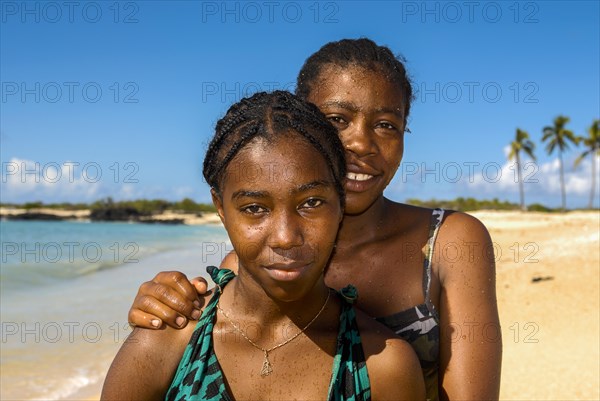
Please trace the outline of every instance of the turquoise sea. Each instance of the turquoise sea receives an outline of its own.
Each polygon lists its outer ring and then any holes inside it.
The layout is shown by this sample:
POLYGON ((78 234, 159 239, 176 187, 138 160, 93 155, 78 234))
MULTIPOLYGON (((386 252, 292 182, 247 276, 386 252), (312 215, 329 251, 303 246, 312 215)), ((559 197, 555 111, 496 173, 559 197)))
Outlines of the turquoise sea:
POLYGON ((51 399, 93 399, 98 396, 106 372, 116 352, 130 331, 127 321, 127 312, 140 284, 151 279, 161 270, 181 270, 189 276, 206 276, 205 266, 218 263, 231 249, 225 230, 219 225, 190 226, 117 223, 18 221, 0 221, 0 319, 1 323, 0 384, 0 400, 51 399))

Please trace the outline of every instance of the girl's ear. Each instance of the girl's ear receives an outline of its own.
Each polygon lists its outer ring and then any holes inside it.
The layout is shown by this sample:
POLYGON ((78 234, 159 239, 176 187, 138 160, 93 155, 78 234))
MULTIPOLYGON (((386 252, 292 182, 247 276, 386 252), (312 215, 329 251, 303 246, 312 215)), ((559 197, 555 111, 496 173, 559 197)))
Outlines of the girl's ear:
POLYGON ((220 196, 214 188, 211 188, 211 194, 212 200, 214 205, 217 209, 218 214, 223 224, 224 224, 224 213, 223 204, 222 200, 220 196))

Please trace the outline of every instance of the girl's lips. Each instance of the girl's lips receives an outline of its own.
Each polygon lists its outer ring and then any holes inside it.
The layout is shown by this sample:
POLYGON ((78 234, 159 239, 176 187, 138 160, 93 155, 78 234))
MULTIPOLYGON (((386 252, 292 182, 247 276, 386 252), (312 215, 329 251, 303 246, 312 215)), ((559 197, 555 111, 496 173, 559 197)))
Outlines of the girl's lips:
POLYGON ((378 176, 369 175, 369 174, 352 173, 348 173, 346 178, 345 189, 349 192, 363 192, 367 190, 377 183, 378 179, 378 176))
POLYGON ((296 264, 292 265, 277 265, 265 266, 265 269, 272 278, 277 281, 292 281, 296 279, 302 275, 304 271, 308 268, 309 264, 296 264))
POLYGON ((347 174, 347 178, 350 180, 361 181, 365 181, 373 177, 373 176, 369 174, 366 174, 349 172, 347 174))
POLYGON ((378 182, 380 175, 377 170, 361 161, 354 159, 350 156, 347 160, 347 166, 346 183, 345 188, 347 192, 364 192, 378 182))

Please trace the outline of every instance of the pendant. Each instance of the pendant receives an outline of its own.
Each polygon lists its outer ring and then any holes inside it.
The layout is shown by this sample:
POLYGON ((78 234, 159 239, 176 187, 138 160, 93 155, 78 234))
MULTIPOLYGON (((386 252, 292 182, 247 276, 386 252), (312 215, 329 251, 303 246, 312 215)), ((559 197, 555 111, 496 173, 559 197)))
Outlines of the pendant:
POLYGON ((264 359, 262 368, 260 373, 262 377, 264 377, 270 375, 273 371, 272 366, 269 360, 268 359, 268 353, 266 350, 264 353, 265 359, 264 359))

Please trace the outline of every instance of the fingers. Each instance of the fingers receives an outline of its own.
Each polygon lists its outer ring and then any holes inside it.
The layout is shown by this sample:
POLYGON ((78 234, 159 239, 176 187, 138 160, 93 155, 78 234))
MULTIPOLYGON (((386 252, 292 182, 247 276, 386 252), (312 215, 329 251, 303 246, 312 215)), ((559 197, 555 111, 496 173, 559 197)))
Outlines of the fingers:
POLYGON ((195 277, 197 278, 193 278, 190 282, 194 286, 197 293, 201 295, 205 295, 208 291, 208 284, 206 280, 204 278, 200 277, 195 277))
POLYGON ((152 282, 163 285, 167 287, 171 287, 190 301, 198 300, 198 296, 195 288, 190 282, 185 274, 177 271, 168 271, 164 272, 161 272, 156 275, 152 282))
MULTIPOLYGON (((168 308, 184 316, 191 318, 198 318, 194 315, 200 315, 193 313, 197 309, 199 313, 200 304, 196 296, 191 299, 185 296, 179 292, 179 288, 173 289, 162 284, 153 282, 148 282, 143 285, 143 293, 141 287, 140 289, 141 295, 144 295, 151 299, 146 300, 148 306, 153 308, 157 307, 162 308, 164 304, 168 308), (159 305, 157 303, 151 302, 154 300, 158 301, 159 305)), ((196 294, 196 290, 190 283, 186 281, 188 285, 193 291, 194 294, 196 294)))
POLYGON ((130 324, 146 328, 159 328, 166 324, 174 328, 182 328, 186 326, 189 319, 196 320, 200 318, 203 301, 199 300, 198 294, 205 294, 207 286, 206 280, 199 278, 195 280, 195 285, 189 282, 185 274, 175 271, 157 273, 153 280, 143 283, 140 287, 129 313, 129 320, 130 324))
POLYGON ((202 305, 199 299, 197 291, 194 285, 192 285, 185 274, 177 271, 168 271, 157 274, 153 280, 149 282, 145 290, 140 287, 140 293, 148 295, 155 298, 175 311, 188 318, 196 320, 200 317, 200 309, 202 305))
POLYGON ((141 311, 136 309, 130 309, 129 313, 128 318, 129 323, 132 328, 136 327, 140 327, 150 329, 157 329, 161 328, 163 324, 162 320, 154 316, 141 311))
MULTIPOLYGON (((177 312, 177 309, 181 309, 182 301, 175 301, 175 304, 171 301, 167 304, 160 302, 156 297, 145 295, 138 295, 130 313, 130 322, 134 323, 139 326, 150 328, 160 328, 163 322, 174 328, 182 328, 187 325, 188 319, 183 313, 177 312), (143 321, 139 322, 135 320, 141 314, 143 321), (158 320, 158 323, 151 320, 158 320)), ((197 319, 200 315, 200 311, 190 313, 191 317, 197 319)), ((180 296, 173 292, 172 298, 180 296)), ((166 298, 163 295, 162 299, 166 298)), ((158 287, 161 286, 154 284, 158 287)), ((173 291, 169 289, 168 291, 173 291)))

